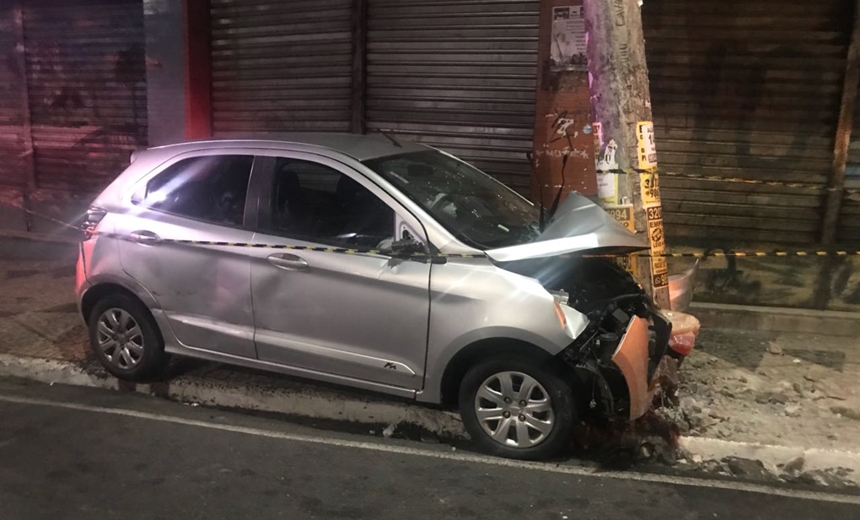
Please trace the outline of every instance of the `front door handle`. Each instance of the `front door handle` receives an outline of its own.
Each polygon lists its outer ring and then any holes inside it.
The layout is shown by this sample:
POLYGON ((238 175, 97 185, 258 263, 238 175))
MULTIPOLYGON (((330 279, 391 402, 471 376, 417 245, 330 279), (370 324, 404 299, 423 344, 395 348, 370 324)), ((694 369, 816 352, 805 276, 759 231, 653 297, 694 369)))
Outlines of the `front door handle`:
POLYGON ((303 270, 308 268, 308 263, 303 259, 295 255, 284 253, 279 254, 275 254, 268 256, 268 261, 277 268, 288 270, 303 270))
POLYGON ((143 230, 139 230, 130 233, 129 236, 132 241, 140 244, 147 245, 154 245, 161 241, 160 237, 156 234, 150 231, 143 230))

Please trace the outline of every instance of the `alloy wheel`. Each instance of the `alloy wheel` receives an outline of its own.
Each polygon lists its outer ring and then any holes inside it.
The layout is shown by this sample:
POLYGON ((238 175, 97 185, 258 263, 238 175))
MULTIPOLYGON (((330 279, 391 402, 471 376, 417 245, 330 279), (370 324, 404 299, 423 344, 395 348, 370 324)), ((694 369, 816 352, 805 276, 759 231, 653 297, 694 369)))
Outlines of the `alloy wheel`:
POLYGON ((145 348, 143 334, 140 326, 131 314, 120 308, 111 308, 102 313, 97 323, 97 344, 107 360, 114 366, 123 370, 130 370, 139 364, 143 357, 145 348))
POLYGON ((476 416, 481 427, 487 435, 495 441, 506 446, 517 448, 526 448, 534 446, 544 441, 552 431, 554 424, 554 416, 551 399, 544 387, 534 378, 522 372, 504 371, 493 375, 486 379, 478 389, 474 403, 476 416))

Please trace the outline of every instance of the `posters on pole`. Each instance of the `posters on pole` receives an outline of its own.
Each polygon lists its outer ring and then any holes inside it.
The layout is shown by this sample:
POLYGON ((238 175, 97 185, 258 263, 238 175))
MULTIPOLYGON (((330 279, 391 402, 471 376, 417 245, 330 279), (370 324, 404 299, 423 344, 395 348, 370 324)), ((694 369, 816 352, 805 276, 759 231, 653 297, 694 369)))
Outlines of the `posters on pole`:
POLYGON ((582 6, 559 6, 552 9, 551 50, 550 55, 551 61, 551 70, 556 71, 587 71, 585 25, 582 6))

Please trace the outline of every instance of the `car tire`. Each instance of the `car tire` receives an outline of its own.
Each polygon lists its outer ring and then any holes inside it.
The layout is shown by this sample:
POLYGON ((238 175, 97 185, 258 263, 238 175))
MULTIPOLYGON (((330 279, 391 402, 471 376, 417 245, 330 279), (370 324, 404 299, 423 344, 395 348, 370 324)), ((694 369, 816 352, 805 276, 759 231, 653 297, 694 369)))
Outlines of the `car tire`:
POLYGON ((142 303, 124 294, 112 294, 98 301, 91 312, 88 325, 91 345, 97 357, 106 370, 119 379, 134 381, 142 381, 150 379, 159 374, 166 365, 168 357, 164 350, 164 341, 150 312, 142 303))
POLYGON ((505 356, 479 362, 470 368, 461 382, 459 394, 459 409, 464 424, 471 437, 484 452, 501 457, 525 460, 541 460, 557 456, 569 445, 573 426, 578 415, 572 388, 561 373, 543 364, 539 364, 523 356, 505 355, 505 356), (538 383, 532 389, 528 399, 509 403, 504 401, 505 391, 501 388, 502 380, 509 377, 509 387, 517 396, 527 384, 538 383), (548 407, 539 398, 542 394, 548 398, 549 413, 537 411, 548 407), (489 391, 500 390, 489 399, 485 399, 489 391), (507 432, 503 432, 504 421, 507 421, 507 432), (520 435, 529 437, 522 441, 520 435), (492 419, 497 415, 501 416, 498 420, 492 419), (495 439, 492 430, 496 430, 495 439))

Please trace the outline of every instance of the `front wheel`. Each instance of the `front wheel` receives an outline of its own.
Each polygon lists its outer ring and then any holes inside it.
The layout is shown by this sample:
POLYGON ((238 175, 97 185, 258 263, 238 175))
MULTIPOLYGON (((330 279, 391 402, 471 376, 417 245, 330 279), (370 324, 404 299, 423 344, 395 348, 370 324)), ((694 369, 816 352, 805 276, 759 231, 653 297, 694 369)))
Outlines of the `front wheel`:
POLYGON ((531 460, 545 459, 557 455, 568 445, 576 416, 575 404, 571 387, 556 371, 521 357, 507 356, 478 362, 467 372, 460 386, 459 407, 464 424, 471 437, 486 451, 492 454, 508 458, 531 460))

